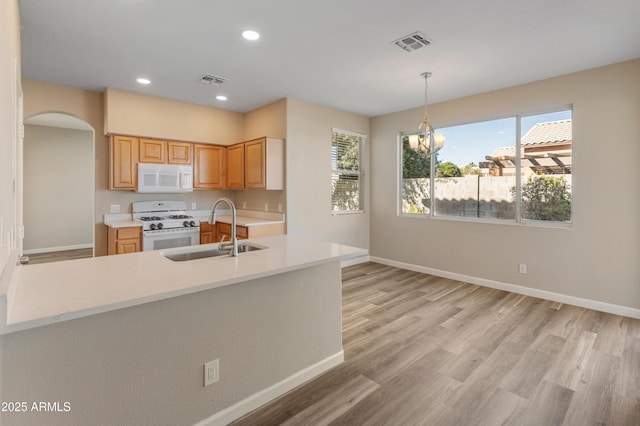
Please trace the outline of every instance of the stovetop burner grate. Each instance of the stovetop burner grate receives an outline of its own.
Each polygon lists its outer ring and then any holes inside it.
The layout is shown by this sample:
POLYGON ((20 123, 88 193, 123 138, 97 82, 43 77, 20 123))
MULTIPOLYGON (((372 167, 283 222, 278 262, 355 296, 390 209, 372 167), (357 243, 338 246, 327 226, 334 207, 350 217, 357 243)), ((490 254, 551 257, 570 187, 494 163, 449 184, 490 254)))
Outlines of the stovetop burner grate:
POLYGON ((163 220, 163 218, 159 216, 146 216, 138 218, 143 221, 150 221, 159 220, 163 220))

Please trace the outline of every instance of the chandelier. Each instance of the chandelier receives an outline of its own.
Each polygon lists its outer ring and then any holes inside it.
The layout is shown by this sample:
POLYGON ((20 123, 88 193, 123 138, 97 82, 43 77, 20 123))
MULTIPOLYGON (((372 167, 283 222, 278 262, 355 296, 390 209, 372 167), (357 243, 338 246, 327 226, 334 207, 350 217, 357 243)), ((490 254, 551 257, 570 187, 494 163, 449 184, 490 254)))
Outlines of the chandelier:
POLYGON ((425 81, 425 88, 424 117, 418 129, 419 133, 415 134, 409 135, 409 147, 415 150, 418 149, 425 152, 426 155, 432 155, 441 149, 444 145, 445 136, 442 134, 435 134, 433 127, 429 121, 427 111, 428 79, 433 74, 430 72, 425 72, 421 74, 425 81))

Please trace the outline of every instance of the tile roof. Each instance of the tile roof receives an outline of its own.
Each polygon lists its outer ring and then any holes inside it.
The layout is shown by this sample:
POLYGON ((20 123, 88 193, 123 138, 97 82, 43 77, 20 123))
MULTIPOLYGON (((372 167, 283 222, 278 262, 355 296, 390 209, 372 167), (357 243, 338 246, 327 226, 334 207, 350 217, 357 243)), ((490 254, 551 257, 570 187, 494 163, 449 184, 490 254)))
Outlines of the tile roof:
POLYGON ((506 147, 502 147, 498 148, 490 154, 490 157, 496 157, 500 158, 505 157, 514 157, 515 155, 515 146, 508 146, 506 147))
POLYGON ((546 145, 572 142, 572 132, 571 119, 564 120, 538 123, 529 130, 522 139, 521 146, 542 145, 546 145))

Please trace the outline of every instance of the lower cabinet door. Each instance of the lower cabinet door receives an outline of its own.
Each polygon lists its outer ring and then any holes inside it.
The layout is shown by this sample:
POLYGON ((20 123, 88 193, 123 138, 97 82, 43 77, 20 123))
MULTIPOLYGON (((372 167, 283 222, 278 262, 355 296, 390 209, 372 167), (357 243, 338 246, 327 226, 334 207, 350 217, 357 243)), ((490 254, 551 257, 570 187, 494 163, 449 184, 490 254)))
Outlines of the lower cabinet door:
POLYGON ((120 254, 129 253, 139 252, 141 248, 139 239, 128 239, 126 240, 118 240, 116 243, 116 254, 120 254))

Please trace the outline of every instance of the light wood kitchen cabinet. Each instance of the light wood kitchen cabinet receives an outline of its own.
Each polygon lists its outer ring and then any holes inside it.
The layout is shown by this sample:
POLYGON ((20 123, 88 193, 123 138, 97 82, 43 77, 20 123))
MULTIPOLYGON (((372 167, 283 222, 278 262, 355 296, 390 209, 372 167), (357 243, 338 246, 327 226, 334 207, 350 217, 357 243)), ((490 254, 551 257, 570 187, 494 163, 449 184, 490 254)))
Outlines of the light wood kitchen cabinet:
POLYGON ((135 227, 113 228, 108 228, 108 255, 141 252, 141 227, 137 226, 135 227))
POLYGON ((194 144, 194 189, 224 189, 224 163, 226 148, 221 146, 202 144, 194 144))
POLYGON ((192 151, 193 144, 186 142, 168 141, 153 139, 141 139, 139 141, 139 162, 147 163, 170 164, 191 165, 192 151))
POLYGON ((216 242, 216 226, 206 222, 200 222, 200 244, 207 244, 216 242))
POLYGON ((223 146, 164 140, 117 135, 110 135, 109 180, 109 189, 116 190, 137 190, 138 163, 189 165, 193 165, 194 179, 194 189, 225 189, 226 163, 226 147, 223 146))
MULTIPOLYGON (((250 226, 236 225, 236 236, 237 240, 242 240, 252 238, 257 238, 276 235, 280 235, 285 233, 285 227, 284 223, 274 223, 270 224, 266 224, 250 226)), ((218 222, 216 225, 216 241, 219 242, 224 235, 226 241, 231 241, 231 225, 226 223, 218 222)))
POLYGON ((228 158, 227 165, 228 189, 257 189, 280 190, 284 189, 284 140, 264 137, 232 146, 227 148, 228 158))
MULTIPOLYGON (((216 238, 218 242, 222 240, 223 236, 225 241, 231 241, 231 225, 226 223, 220 222, 216 224, 217 229, 216 238)), ((236 240, 242 240, 247 239, 249 234, 248 227, 239 225, 236 225, 236 240)))
POLYGON ((110 139, 110 180, 109 189, 120 189, 131 190, 136 189, 137 185, 138 142, 138 138, 125 136, 113 135, 110 139))
POLYGON ((245 185, 244 167, 245 149, 244 143, 233 145, 227 148, 227 189, 244 189, 245 185))
POLYGON ((167 142, 162 140, 139 138, 139 162, 146 163, 157 163, 162 164, 166 163, 167 153, 166 155, 167 147, 167 142))
POLYGON ((193 144, 191 143, 181 142, 167 141, 168 161, 169 164, 177 164, 188 165, 192 164, 192 158, 193 144))

